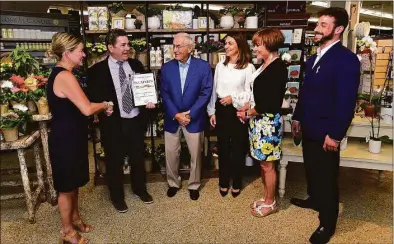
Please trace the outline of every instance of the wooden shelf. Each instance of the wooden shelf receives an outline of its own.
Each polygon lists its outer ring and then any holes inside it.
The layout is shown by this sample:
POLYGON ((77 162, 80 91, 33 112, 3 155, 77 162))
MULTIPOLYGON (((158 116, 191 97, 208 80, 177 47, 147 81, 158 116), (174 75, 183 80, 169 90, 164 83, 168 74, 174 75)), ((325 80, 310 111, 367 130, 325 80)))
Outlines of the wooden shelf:
MULTIPOLYGON (((206 33, 208 29, 157 29, 153 30, 147 29, 148 34, 171 33, 185 32, 190 33, 206 33)), ((233 28, 231 29, 209 29, 210 34, 211 33, 217 33, 238 32, 255 32, 259 30, 256 28, 252 29, 242 28, 233 28)), ((99 30, 95 31, 91 30, 86 30, 85 33, 88 34, 105 34, 109 32, 106 30, 99 30)), ((143 33, 147 32, 144 30, 140 30, 136 29, 134 30, 124 30, 128 33, 143 33)))
POLYGON ((50 42, 53 40, 49 39, 33 39, 17 38, 0 38, 0 41, 7 42, 50 42))
POLYGON ((85 30, 85 33, 88 34, 104 34, 108 33, 108 30, 85 30))

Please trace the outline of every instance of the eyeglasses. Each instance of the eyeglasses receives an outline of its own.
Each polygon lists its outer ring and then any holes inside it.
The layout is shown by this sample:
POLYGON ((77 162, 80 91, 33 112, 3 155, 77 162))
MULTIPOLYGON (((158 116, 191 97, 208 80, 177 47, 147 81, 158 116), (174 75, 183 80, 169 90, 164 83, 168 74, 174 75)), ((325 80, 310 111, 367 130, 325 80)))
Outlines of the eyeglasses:
POLYGON ((187 45, 173 45, 173 49, 175 50, 176 49, 180 49, 186 46, 189 46, 187 45))

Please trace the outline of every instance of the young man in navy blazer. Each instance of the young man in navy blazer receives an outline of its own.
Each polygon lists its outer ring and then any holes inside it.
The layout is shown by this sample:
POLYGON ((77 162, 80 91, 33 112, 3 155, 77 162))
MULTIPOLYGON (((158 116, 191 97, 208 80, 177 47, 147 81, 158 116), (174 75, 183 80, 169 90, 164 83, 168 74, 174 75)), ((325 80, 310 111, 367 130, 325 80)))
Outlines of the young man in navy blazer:
POLYGON ((340 39, 348 24, 349 18, 344 8, 331 7, 318 12, 319 20, 315 29, 314 42, 320 44, 317 54, 313 55, 306 63, 306 72, 304 82, 300 90, 299 99, 293 116, 292 129, 294 136, 302 135, 302 143, 307 182, 307 192, 309 196, 306 200, 294 198, 291 199, 291 203, 302 208, 312 208, 319 212, 320 225, 310 238, 311 243, 327 243, 335 231, 339 208, 338 174, 340 161, 339 143, 344 138, 353 118, 360 78, 360 63, 356 55, 341 44, 340 39))
POLYGON ((179 168, 179 157, 181 148, 180 141, 180 130, 182 130, 186 140, 191 157, 190 175, 188 185, 189 192, 191 200, 197 200, 199 197, 199 193, 201 169, 201 155, 203 132, 205 128, 207 118, 206 109, 212 93, 213 79, 210 64, 203 60, 194 58, 191 54, 194 48, 194 43, 191 37, 185 33, 178 33, 174 38, 173 44, 174 48, 175 59, 168 62, 162 66, 161 73, 161 96, 163 101, 165 116, 164 115, 165 145, 166 163, 167 179, 169 186, 167 193, 167 197, 173 197, 177 192, 181 186, 181 179, 178 172, 179 168))

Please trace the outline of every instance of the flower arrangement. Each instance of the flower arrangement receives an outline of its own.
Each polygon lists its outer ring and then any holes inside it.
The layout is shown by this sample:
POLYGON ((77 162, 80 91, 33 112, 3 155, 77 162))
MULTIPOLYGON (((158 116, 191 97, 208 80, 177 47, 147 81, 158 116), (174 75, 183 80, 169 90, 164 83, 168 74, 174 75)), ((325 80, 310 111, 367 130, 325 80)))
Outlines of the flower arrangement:
POLYGON ((9 57, 11 61, 13 70, 14 72, 12 73, 15 73, 23 77, 26 77, 31 74, 37 73, 39 70, 39 63, 35 58, 30 55, 30 53, 25 50, 18 47, 17 47, 10 53, 9 57))
POLYGON ((203 53, 216 52, 221 50, 224 49, 224 43, 220 41, 215 41, 212 39, 211 39, 207 42, 203 42, 196 45, 196 49, 202 52, 203 53))
POLYGON ((241 12, 243 12, 243 10, 235 6, 227 6, 224 8, 219 10, 219 14, 223 15, 223 16, 227 15, 231 15, 233 17, 237 14, 241 12))
POLYGON ((28 109, 25 105, 17 104, 13 106, 13 110, 8 111, 7 113, 1 114, 0 119, 0 126, 5 136, 9 136, 4 133, 6 131, 12 130, 14 133, 10 139, 5 138, 7 142, 8 141, 12 141, 18 139, 18 131, 19 129, 23 129, 24 125, 31 120, 31 115, 28 110, 28 109))
POLYGON ((107 48, 105 43, 103 42, 95 43, 87 42, 86 47, 87 47, 90 54, 94 55, 99 56, 106 53, 107 52, 107 48))
POLYGON ((142 39, 134 39, 136 40, 131 40, 131 42, 130 43, 132 48, 137 52, 142 52, 146 50, 147 48, 147 44, 146 40, 142 39))
POLYGON ((8 80, 11 76, 13 72, 12 63, 10 62, 1 62, 1 69, 0 67, 1 78, 4 80, 8 80))
POLYGON ((360 40, 357 40, 357 46, 360 52, 362 53, 369 52, 374 53, 377 49, 377 45, 370 36, 366 36, 368 37, 364 37, 360 40))

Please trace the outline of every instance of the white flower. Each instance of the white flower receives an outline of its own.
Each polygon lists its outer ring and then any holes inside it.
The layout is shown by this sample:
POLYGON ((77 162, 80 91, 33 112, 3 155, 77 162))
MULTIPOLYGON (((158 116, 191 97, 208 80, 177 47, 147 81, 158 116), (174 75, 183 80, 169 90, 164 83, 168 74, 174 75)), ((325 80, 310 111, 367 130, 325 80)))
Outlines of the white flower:
POLYGON ((12 89, 14 87, 12 82, 10 81, 3 80, 1 83, 1 88, 7 88, 12 89))
POLYGON ((29 109, 24 105, 20 104, 15 104, 14 106, 13 104, 13 109, 15 109, 19 110, 23 112, 25 112, 29 109))
POLYGON ((376 42, 373 42, 372 45, 372 47, 377 47, 377 46, 376 42))
POLYGON ((289 62, 291 59, 291 55, 288 53, 284 53, 281 58, 282 58, 283 61, 289 62))
POLYGON ((364 51, 365 47, 363 46, 361 46, 360 49, 360 51, 364 51))

